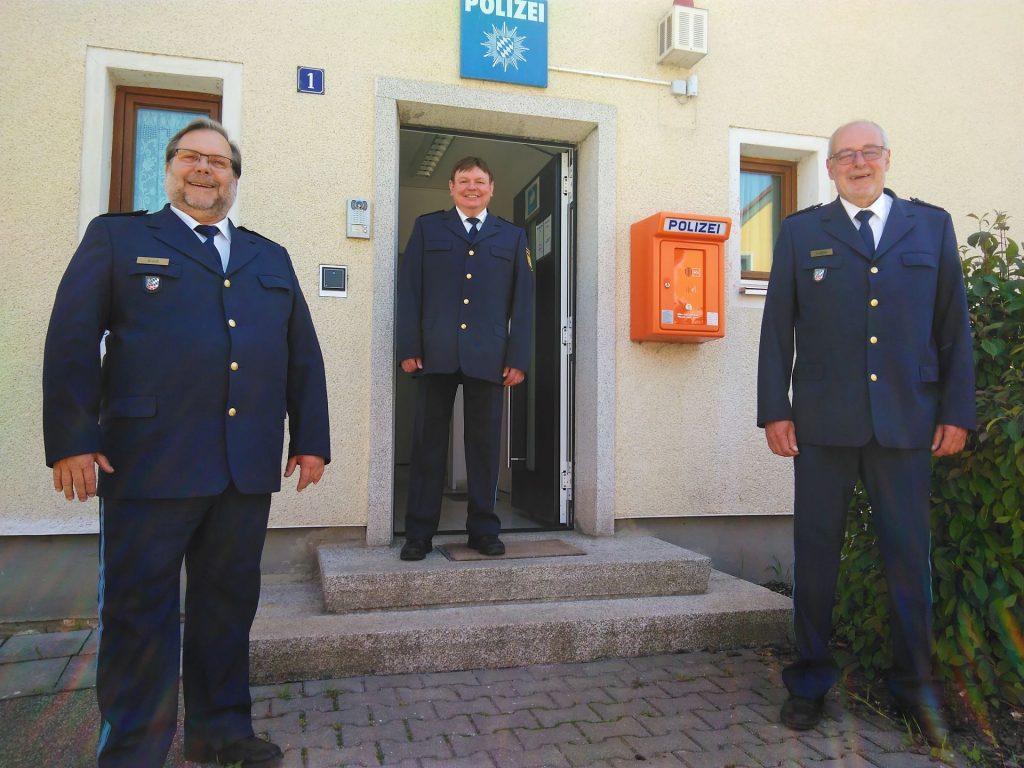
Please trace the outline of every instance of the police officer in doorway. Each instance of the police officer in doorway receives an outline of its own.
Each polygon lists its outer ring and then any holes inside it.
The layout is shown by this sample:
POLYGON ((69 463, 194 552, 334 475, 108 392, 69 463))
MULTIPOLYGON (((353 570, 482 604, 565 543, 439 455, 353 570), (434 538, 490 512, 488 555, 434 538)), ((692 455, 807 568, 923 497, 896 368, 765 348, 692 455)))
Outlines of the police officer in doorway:
POLYGON ((884 187, 891 151, 884 129, 872 122, 859 121, 840 126, 831 137, 826 168, 840 195, 834 202, 796 213, 784 221, 776 244, 761 329, 758 378, 758 421, 774 454, 794 459, 794 622, 799 660, 782 673, 790 696, 781 709, 781 720, 792 729, 812 729, 821 719, 824 696, 837 680, 838 669, 828 649, 833 603, 848 506, 856 480, 861 478, 870 498, 889 590, 894 669, 888 684, 898 706, 918 723, 931 743, 941 743, 947 735, 931 670, 932 652, 929 480, 931 456, 949 456, 963 449, 968 431, 975 427, 975 386, 972 345, 961 264, 949 213, 919 200, 903 200, 884 187))
POLYGON ((462 385, 465 411, 465 447, 469 496, 467 514, 468 545, 488 556, 504 555, 505 547, 499 537, 500 521, 494 510, 499 467, 503 388, 522 383, 531 355, 534 283, 525 230, 487 211, 494 189, 493 177, 484 159, 468 156, 455 164, 448 184, 455 208, 418 217, 398 271, 396 354, 404 372, 418 376, 417 395, 406 518, 406 541, 399 556, 404 560, 421 560, 431 551, 440 516, 452 408, 458 387, 462 385))

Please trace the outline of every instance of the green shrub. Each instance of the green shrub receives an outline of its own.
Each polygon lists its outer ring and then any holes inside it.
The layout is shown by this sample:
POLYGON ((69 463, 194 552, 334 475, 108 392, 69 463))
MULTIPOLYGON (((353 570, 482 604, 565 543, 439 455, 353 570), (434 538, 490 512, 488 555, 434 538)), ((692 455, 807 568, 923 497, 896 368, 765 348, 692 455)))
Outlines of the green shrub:
MULTIPOLYGON (((1007 214, 998 212, 975 218, 980 226, 961 249, 974 341, 979 426, 962 454, 933 461, 932 485, 933 581, 937 662, 943 678, 974 703, 1024 705, 1024 517, 1020 511, 1024 496, 1024 262, 1017 242, 1008 237, 1007 214)), ((887 593, 868 500, 859 485, 850 506, 835 613, 837 643, 869 676, 886 671, 891 663, 887 593)))

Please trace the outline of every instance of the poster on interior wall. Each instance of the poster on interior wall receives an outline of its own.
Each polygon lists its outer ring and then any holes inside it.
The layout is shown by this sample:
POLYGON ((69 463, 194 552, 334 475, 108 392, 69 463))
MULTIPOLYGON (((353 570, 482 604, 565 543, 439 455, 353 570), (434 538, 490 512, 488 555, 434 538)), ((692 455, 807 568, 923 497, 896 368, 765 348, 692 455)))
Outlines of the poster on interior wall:
POLYGON ((552 243, 552 217, 551 214, 532 228, 531 251, 535 254, 538 261, 551 253, 552 243))
POLYGON ((458 0, 461 9, 460 77, 542 87, 547 87, 548 0, 458 0))
POLYGON ((524 204, 525 212, 525 217, 528 221, 537 212, 540 206, 540 177, 536 176, 526 189, 524 204))

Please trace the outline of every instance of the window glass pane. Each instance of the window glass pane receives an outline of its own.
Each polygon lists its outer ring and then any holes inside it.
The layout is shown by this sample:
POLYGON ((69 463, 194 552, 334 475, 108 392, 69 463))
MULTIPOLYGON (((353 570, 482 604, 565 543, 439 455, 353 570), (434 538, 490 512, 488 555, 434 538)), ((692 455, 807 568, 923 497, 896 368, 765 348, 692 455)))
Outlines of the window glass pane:
POLYGON ((191 112, 140 107, 136 114, 134 175, 133 180, 133 210, 146 209, 152 212, 161 209, 167 201, 164 189, 164 153, 167 143, 176 132, 195 118, 208 117, 206 113, 191 112))
POLYGON ((746 271, 770 272, 773 245, 781 224, 782 216, 781 188, 782 182, 780 175, 742 171, 740 180, 741 206, 741 270, 746 271))

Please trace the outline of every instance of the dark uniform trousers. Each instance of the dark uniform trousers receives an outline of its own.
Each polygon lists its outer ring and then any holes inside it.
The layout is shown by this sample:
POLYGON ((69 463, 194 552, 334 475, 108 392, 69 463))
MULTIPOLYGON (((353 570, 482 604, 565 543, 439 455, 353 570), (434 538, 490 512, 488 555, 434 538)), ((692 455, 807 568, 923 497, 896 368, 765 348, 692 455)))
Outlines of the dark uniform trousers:
POLYGON ((177 684, 181 657, 182 686, 188 720, 185 726, 186 740, 221 748, 253 734, 250 713, 248 633, 256 613, 260 588, 260 563, 271 501, 270 494, 243 494, 232 485, 216 496, 176 499, 102 499, 100 510, 100 572, 99 595, 100 633, 97 667, 97 695, 102 721, 98 750, 99 768, 158 768, 163 765, 177 724, 177 684), (183 560, 187 575, 186 600, 187 618, 183 638, 180 633, 179 579, 183 560))
POLYGON ((438 528, 448 452, 448 440, 453 403, 458 387, 463 386, 468 497, 466 530, 471 536, 498 535, 501 523, 494 510, 500 460, 501 420, 504 388, 502 384, 466 376, 460 370, 450 374, 427 374, 418 378, 417 403, 412 442, 409 491, 406 514, 406 538, 430 539, 438 528))
POLYGON ((919 703, 933 695, 930 652, 932 632, 929 509, 930 477, 930 451, 926 449, 898 449, 883 447, 874 438, 863 447, 835 447, 800 443, 800 453, 794 458, 795 476, 794 533, 795 562, 794 625, 799 662, 783 671, 783 679, 791 694, 814 699, 825 694, 838 679, 838 668, 828 649, 832 625, 832 611, 848 507, 857 478, 861 477, 872 503, 872 516, 883 560, 889 594, 894 669, 888 684, 894 696, 903 703, 919 703))

